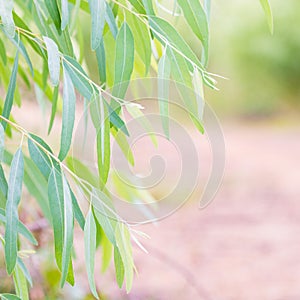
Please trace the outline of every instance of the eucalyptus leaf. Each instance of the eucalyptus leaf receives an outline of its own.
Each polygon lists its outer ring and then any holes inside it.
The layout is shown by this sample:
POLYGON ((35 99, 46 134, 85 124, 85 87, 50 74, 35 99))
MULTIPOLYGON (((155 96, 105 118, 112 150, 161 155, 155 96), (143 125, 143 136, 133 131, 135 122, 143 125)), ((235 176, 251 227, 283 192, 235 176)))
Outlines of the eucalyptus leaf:
POLYGON ((48 54, 48 67, 50 74, 50 79, 53 85, 57 86, 59 82, 60 68, 60 57, 58 47, 55 42, 51 39, 47 37, 43 37, 44 41, 45 42, 48 54))
POLYGON ((99 46, 102 39, 102 35, 105 23, 106 5, 106 1, 104 0, 88 0, 89 4, 91 16, 91 23, 92 21, 91 28, 91 46, 92 50, 96 50, 99 46))
POLYGON ((6 218, 5 241, 5 253, 6 267, 8 274, 12 273, 15 267, 17 259, 17 253, 18 249, 17 244, 17 230, 19 222, 18 211, 18 206, 20 202, 22 190, 22 184, 24 172, 24 162, 23 157, 22 150, 20 147, 14 155, 11 165, 8 185, 7 200, 5 212, 6 218))
POLYGON ((63 70, 64 85, 63 94, 63 111, 62 124, 61 141, 61 145, 59 154, 58 159, 63 160, 67 155, 71 145, 73 129, 74 125, 75 117, 75 113, 76 97, 73 84, 67 71, 64 67, 63 70))

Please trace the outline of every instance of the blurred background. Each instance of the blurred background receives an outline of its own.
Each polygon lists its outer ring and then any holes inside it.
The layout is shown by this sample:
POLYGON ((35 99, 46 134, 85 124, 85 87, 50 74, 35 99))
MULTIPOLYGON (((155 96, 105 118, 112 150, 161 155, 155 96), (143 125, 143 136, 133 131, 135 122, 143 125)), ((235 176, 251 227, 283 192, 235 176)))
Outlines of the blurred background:
MULTIPOLYGON (((229 1, 214 0, 212 4, 211 17, 211 39, 209 71, 227 78, 218 80, 219 91, 213 91, 207 88, 205 92, 206 101, 212 106, 220 120, 225 137, 227 158, 226 169, 222 185, 213 202, 203 210, 198 209, 203 186, 203 177, 188 203, 169 217, 154 224, 144 225, 137 228, 150 236, 149 240, 142 241, 149 254, 143 253, 139 248, 134 248, 135 263, 138 271, 132 292, 128 295, 117 287, 112 266, 106 274, 101 274, 100 257, 96 269, 97 286, 104 299, 153 300, 183 299, 244 300, 250 299, 287 300, 300 299, 300 162, 299 156, 300 150, 300 34, 300 2, 296 0, 285 2, 278 0, 270 0, 274 17, 274 35, 270 34, 264 14, 258 0, 229 1)), ((38 251, 38 258, 30 258, 27 264, 31 266, 35 283, 32 292, 32 299, 90 299, 84 266, 82 234, 78 231, 75 242, 77 257, 75 288, 65 287, 64 291, 60 292, 58 275, 53 262, 52 247, 38 251)), ((37 110, 35 102, 26 104, 30 113, 24 115, 24 110, 15 109, 14 116, 37 134, 45 134, 47 128, 39 128, 39 123, 32 119, 32 112, 37 110)), ((189 129, 203 158, 200 162, 203 172, 209 172, 210 156, 206 141, 193 129, 189 129)), ((175 21, 174 25, 185 37, 195 51, 200 54, 200 46, 181 19, 173 18, 161 10, 159 14, 175 21)), ((6 290, 11 281, 5 279, 5 269, 0 269, 0 290, 6 290)), ((52 244, 47 229, 40 233, 42 242, 52 244)), ((159 3, 168 8, 173 8, 173 1, 167 0, 159 3)), ((139 149, 140 160, 143 160, 144 149, 139 149)), ((86 64, 92 69, 92 61, 86 64)), ((56 123, 56 131, 60 128, 56 123)), ((59 143, 52 137, 54 143, 59 143)), ((175 157, 173 163, 178 163, 175 157)))

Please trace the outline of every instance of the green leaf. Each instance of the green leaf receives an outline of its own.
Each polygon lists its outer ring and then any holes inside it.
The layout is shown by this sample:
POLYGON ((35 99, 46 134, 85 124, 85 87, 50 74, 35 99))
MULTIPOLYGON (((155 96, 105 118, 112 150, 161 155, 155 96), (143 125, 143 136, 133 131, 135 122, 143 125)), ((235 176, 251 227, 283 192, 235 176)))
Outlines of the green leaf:
POLYGON ((10 171, 8 186, 7 198, 6 209, 6 214, 5 247, 5 254, 6 266, 8 274, 12 273, 14 269, 16 264, 18 247, 17 246, 17 228, 19 223, 18 210, 18 206, 20 202, 22 190, 22 184, 24 172, 24 163, 22 151, 20 147, 15 154, 12 161, 10 171))
POLYGON ((63 178, 63 186, 64 216, 63 215, 64 223, 64 240, 62 256, 62 268, 61 287, 63 287, 68 274, 69 268, 71 263, 71 258, 73 243, 74 220, 73 210, 72 199, 68 183, 64 175, 63 178))
POLYGON ((59 154, 58 159, 63 160, 67 155, 71 145, 73 129, 74 125, 75 117, 75 112, 76 98, 74 89, 73 84, 70 78, 69 74, 65 68, 63 68, 64 87, 63 92, 63 109, 62 124, 61 141, 61 145, 59 154))
POLYGON ((128 137, 129 135, 129 133, 126 126, 124 122, 119 116, 115 110, 105 101, 105 102, 108 107, 109 114, 110 118, 110 122, 118 129, 122 130, 128 137))
POLYGON ((202 78, 197 69, 194 70, 193 79, 193 83, 195 94, 197 101, 198 106, 198 110, 197 114, 200 120, 203 120, 204 106, 205 105, 204 100, 204 91, 203 82, 202 78))
POLYGON ((24 157, 25 164, 24 181, 26 187, 30 194, 36 199, 38 203, 41 208, 43 214, 48 220, 50 224, 51 222, 51 216, 48 202, 47 187, 47 182, 45 178, 30 158, 24 157))
POLYGON ((188 62, 189 70, 193 70, 192 64, 194 64, 203 70, 204 69, 200 61, 192 50, 175 28, 163 19, 153 16, 149 16, 149 22, 150 26, 154 34, 159 41, 166 46, 168 46, 175 52, 184 58, 188 62))
POLYGON ((33 286, 32 279, 30 274, 24 263, 20 257, 18 257, 17 262, 17 263, 21 270, 24 275, 24 276, 29 284, 30 284, 31 288, 33 286))
POLYGON ((13 274, 13 278, 15 286, 16 294, 23 300, 29 300, 29 298, 27 282, 26 278, 19 264, 18 264, 15 269, 13 274))
POLYGON ((60 68, 60 57, 58 48, 55 42, 51 39, 47 37, 43 37, 44 41, 45 42, 48 54, 48 67, 50 75, 50 79, 53 85, 57 86, 59 82, 60 68))
POLYGON ((266 16, 269 28, 271 33, 273 34, 274 25, 273 24, 273 19, 272 10, 270 5, 269 0, 260 0, 260 2, 266 16))
POLYGON ((81 95, 88 100, 91 100, 94 94, 94 90, 87 78, 89 78, 81 66, 77 61, 72 58, 68 56, 64 56, 65 60, 63 63, 64 68, 66 69, 74 85, 81 95))
POLYGON ((169 97, 169 86, 170 74, 171 70, 170 61, 165 52, 164 54, 161 58, 158 65, 158 97, 160 114, 161 116, 163 129, 166 136, 169 140, 169 105, 168 101, 169 97))
POLYGON ((146 24, 133 14, 129 12, 126 16, 126 19, 132 31, 134 37, 135 47, 136 52, 137 52, 145 66, 145 71, 144 75, 148 74, 150 66, 151 60, 151 40, 149 30, 146 24))
POLYGON ((0 39, 0 55, 3 63, 5 66, 7 62, 7 58, 5 46, 1 38, 0 39))
POLYGON ((61 0, 61 30, 65 30, 65 29, 67 26, 69 22, 69 15, 68 0, 61 0))
POLYGON ((4 153, 5 141, 4 139, 5 137, 4 129, 1 123, 0 124, 0 163, 2 162, 4 153))
POLYGON ((84 228, 85 222, 85 219, 79 205, 75 196, 69 185, 69 187, 70 191, 72 200, 73 209, 75 217, 75 218, 83 231, 84 228))
POLYGON ((12 38, 15 36, 15 26, 12 13, 13 9, 13 0, 0 0, 0 14, 3 26, 6 33, 12 38))
POLYGON ((132 251, 130 239, 130 234, 127 227, 122 223, 118 223, 116 229, 115 236, 118 249, 123 262, 126 282, 126 290, 128 294, 130 290, 131 290, 133 281, 134 271, 134 265, 132 255, 132 251))
POLYGON ((23 300, 17 296, 12 294, 4 293, 5 294, 0 294, 1 299, 4 300, 23 300))
POLYGON ((89 0, 89 5, 91 17, 91 46, 92 50, 96 50, 100 44, 100 43, 102 39, 102 35, 105 23, 106 4, 106 0, 89 0))
MULTIPOLYGON (((22 235, 29 241, 34 245, 38 245, 37 241, 32 234, 21 221, 19 221, 17 226, 18 232, 19 233, 22 235)), ((0 221, 5 224, 6 224, 6 221, 5 210, 0 208, 0 221)))
POLYGON ((146 14, 146 11, 141 0, 129 0, 129 1, 136 10, 138 13, 142 14, 146 14))
POLYGON ((90 184, 95 187, 97 187, 98 186, 98 182, 97 178, 86 165, 83 164, 83 162, 73 157, 67 157, 66 162, 69 169, 75 173, 81 178, 83 178, 90 184))
MULTIPOLYGON (((30 139, 28 139, 28 149, 32 160, 36 165, 39 169, 46 179, 48 179, 52 167, 50 158, 48 156, 44 151, 43 149, 30 139)), ((48 146, 45 147, 46 143, 41 139, 37 136, 31 135, 32 138, 47 150, 51 153, 52 153, 51 149, 50 152, 48 146)))
POLYGON ((108 109, 104 102, 104 100, 100 93, 99 97, 94 100, 91 104, 90 108, 90 112, 93 123, 96 130, 97 140, 97 155, 98 169, 100 180, 100 186, 105 185, 107 181, 110 167, 110 118, 108 113, 108 109))
POLYGON ((113 245, 116 245, 115 234, 116 221, 116 217, 114 209, 111 201, 104 193, 99 190, 93 189, 92 193, 91 194, 91 202, 94 207, 94 210, 95 216, 105 233, 107 237, 113 245))
POLYGON ((124 22, 117 36, 116 43, 115 69, 114 86, 112 92, 113 96, 120 98, 124 98, 128 87, 130 78, 133 70, 134 54, 134 41, 132 33, 129 27, 126 22, 124 22))
POLYGON ((95 281, 94 276, 95 258, 96 248, 96 223, 93 214, 92 209, 90 209, 87 216, 84 229, 84 234, 85 256, 85 261, 89 284, 91 291, 95 298, 99 299, 96 289, 95 281))
POLYGON ((129 114, 145 128, 153 143, 157 148, 157 144, 158 146, 156 135, 154 134, 154 130, 151 125, 151 124, 147 118, 143 113, 139 107, 133 104, 134 105, 129 105, 131 104, 125 106, 129 114))
POLYGON ((112 256, 112 250, 113 246, 105 234, 103 234, 101 239, 102 253, 102 266, 101 271, 104 272, 106 271, 110 264, 112 256))
POLYGON ((115 18, 111 8, 109 4, 106 1, 106 12, 105 19, 107 23, 114 38, 115 39, 116 39, 118 32, 118 27, 117 27, 115 18))
POLYGON ((57 86, 54 88, 52 100, 52 104, 51 115, 48 130, 48 135, 49 135, 52 129, 57 108, 57 104, 59 92, 59 86, 57 86))
POLYGON ((1 163, 0 166, 0 190, 2 194, 3 195, 5 200, 5 204, 6 204, 6 200, 7 196, 8 186, 5 176, 1 163))
POLYGON ((114 137, 119 146, 128 162, 133 166, 134 166, 134 157, 131 149, 126 137, 122 131, 117 131, 116 129, 112 128, 111 130, 112 134, 114 137))
POLYGON ((153 7, 153 1, 151 0, 142 0, 144 6, 147 14, 148 16, 152 15, 156 15, 155 14, 153 7))
POLYGON ((125 273, 124 266, 120 253, 117 247, 114 247, 114 262, 116 274, 116 280, 119 287, 119 288, 123 288, 122 287, 124 281, 124 277, 125 273))
MULTIPOLYGON (((9 118, 13 103, 16 86, 16 82, 18 69, 18 60, 19 56, 18 53, 20 52, 17 52, 14 63, 12 71, 8 88, 5 100, 4 107, 1 115, 7 119, 9 118)), ((7 124, 8 123, 2 120, 1 119, 1 124, 3 125, 4 131, 6 128, 7 124)))
POLYGON ((61 28, 61 19, 58 6, 56 0, 45 0, 46 7, 49 13, 51 18, 53 21, 58 32, 60 32, 61 28))
POLYGON ((208 58, 209 31, 207 16, 204 10, 200 1, 201 0, 178 0, 179 5, 180 5, 186 20, 196 36, 200 39, 203 45, 205 56, 204 54, 205 60, 204 58, 205 65, 206 65, 208 58))
POLYGON ((64 238, 64 209, 63 188, 62 177, 61 172, 53 168, 50 174, 48 182, 48 196, 50 209, 52 220, 54 234, 55 252, 56 261, 57 265, 60 270, 62 269, 62 257, 64 238))
POLYGON ((101 84, 106 82, 106 58, 104 44, 103 40, 102 38, 99 45, 96 49, 96 57, 97 59, 98 71, 101 84))

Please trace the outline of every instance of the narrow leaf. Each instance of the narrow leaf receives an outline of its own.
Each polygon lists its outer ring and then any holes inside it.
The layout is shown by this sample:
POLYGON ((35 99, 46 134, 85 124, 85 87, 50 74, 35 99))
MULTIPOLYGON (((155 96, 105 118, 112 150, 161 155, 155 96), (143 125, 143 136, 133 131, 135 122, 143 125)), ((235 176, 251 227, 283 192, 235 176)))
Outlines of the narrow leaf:
POLYGON ((19 223, 18 210, 18 206, 20 202, 22 189, 22 184, 24 172, 24 163, 22 151, 20 147, 15 154, 12 161, 11 166, 9 180, 7 197, 6 210, 6 214, 5 247, 5 254, 6 266, 8 274, 12 273, 15 267, 17 258, 17 228, 19 223))
POLYGON ((122 258, 118 249, 118 247, 114 247, 114 262, 116 274, 116 280, 119 287, 119 288, 123 288, 122 287, 124 281, 124 277, 125 273, 124 266, 122 259, 122 258))
POLYGON ((273 30, 274 26, 273 23, 273 19, 272 10, 270 5, 269 0, 260 0, 261 5, 265 13, 267 20, 269 28, 271 33, 273 34, 273 30))
POLYGON ((5 142, 4 140, 5 136, 4 129, 1 123, 0 124, 0 163, 2 162, 4 153, 5 142))
POLYGON ((0 0, 0 14, 3 26, 6 33, 12 38, 14 37, 15 33, 15 26, 12 13, 13 9, 13 0, 0 0))
POLYGON ((94 50, 98 48, 102 39, 102 35, 105 23, 106 4, 106 0, 88 0, 89 4, 91 16, 91 46, 92 50, 94 50))
POLYGON ((60 32, 61 28, 61 19, 58 6, 56 0, 45 0, 45 5, 50 15, 50 16, 53 21, 58 32, 60 32))
POLYGON ((132 251, 129 232, 126 226, 122 223, 118 223, 116 229, 116 234, 115 232, 117 246, 124 265, 124 270, 126 282, 126 290, 128 294, 130 290, 131 290, 133 281, 134 271, 134 265, 132 255, 132 251))
POLYGON ((48 129, 48 133, 49 135, 52 129, 56 112, 57 108, 57 104, 59 92, 59 86, 57 86, 54 88, 52 100, 52 104, 51 115, 48 129))
POLYGON ((92 103, 90 109, 92 120, 96 130, 97 140, 97 155, 98 169, 100 180, 101 185, 105 185, 107 181, 110 165, 110 120, 107 107, 104 102, 104 100, 100 94, 100 97, 95 99, 92 103))
POLYGON ((92 210, 90 209, 87 216, 84 228, 84 234, 85 256, 85 261, 89 284, 91 291, 95 298, 99 299, 96 289, 95 281, 94 276, 95 258, 96 246, 96 223, 93 214, 92 210))
POLYGON ((178 54, 188 62, 189 70, 193 70, 192 64, 197 65, 200 69, 204 69, 200 61, 190 47, 183 38, 173 26, 163 19, 153 16, 149 16, 149 22, 150 26, 154 34, 160 42, 166 46, 167 45, 177 54, 178 54))
POLYGON ((4 293, 5 294, 0 294, 1 299, 4 300, 23 300, 17 296, 12 294, 4 293))
POLYGON ((101 41, 99 45, 96 49, 96 55, 98 67, 98 71, 101 84, 106 82, 106 58, 104 44, 103 39, 101 39, 101 41))
POLYGON ((169 97, 169 84, 171 68, 170 63, 168 56, 167 56, 165 52, 164 54, 161 58, 158 65, 158 97, 160 114, 161 116, 163 129, 165 134, 168 139, 169 137, 169 105, 168 101, 169 97))
POLYGON ((71 57, 67 56, 63 56, 66 60, 66 62, 63 62, 63 67, 67 70, 70 77, 74 85, 81 95, 88 100, 91 100, 94 94, 94 90, 89 81, 88 80, 88 76, 79 63, 71 57))
POLYGON ((64 85, 63 94, 63 109, 62 124, 61 141, 61 145, 59 155, 59 160, 63 160, 67 155, 71 145, 73 129, 74 125, 75 117, 75 108, 76 98, 74 89, 73 84, 67 71, 64 67, 63 70, 64 85))
POLYGON ((204 10, 200 1, 201 0, 178 0, 179 5, 180 5, 186 20, 196 36, 200 39, 203 45, 205 56, 204 54, 205 60, 204 59, 205 65, 206 65, 208 58, 209 31, 207 16, 204 10))
MULTIPOLYGON (((34 245, 36 245, 38 244, 37 241, 32 234, 21 221, 19 221, 17 227, 18 233, 20 233, 22 235, 29 241, 34 245)), ((5 224, 6 224, 6 218, 4 209, 1 209, 0 207, 0 221, 5 224)))
POLYGON ((132 33, 129 27, 126 22, 124 22, 117 36, 116 43, 115 69, 114 87, 112 92, 113 96, 124 99, 126 91, 128 87, 130 78, 133 70, 134 54, 134 41, 132 33))
POLYGON ((62 269, 62 257, 64 237, 64 222, 63 224, 64 213, 63 187, 61 172, 53 168, 49 176, 48 185, 48 193, 49 203, 52 220, 54 235, 55 253, 56 261, 57 265, 60 270, 62 269))
POLYGON ((48 54, 48 67, 50 75, 50 79, 53 85, 57 86, 59 82, 60 68, 60 59, 58 47, 55 42, 51 39, 47 37, 43 37, 44 41, 45 42, 48 54))
POLYGON ((73 212, 72 199, 68 183, 64 175, 63 178, 63 185, 64 215, 63 217, 64 221, 64 240, 62 256, 62 270, 61 287, 63 287, 68 274, 69 269, 71 261, 71 258, 73 243, 74 217, 73 212))
POLYGON ((69 15, 68 0, 61 0, 61 29, 64 30, 67 26, 69 22, 69 15))
MULTIPOLYGON (((9 118, 13 103, 16 86, 16 82, 18 69, 18 60, 19 56, 17 51, 17 53, 14 62, 9 84, 5 100, 4 107, 1 115, 7 119, 9 118)), ((1 120, 4 130, 6 129, 7 124, 8 123, 2 120, 1 120)))

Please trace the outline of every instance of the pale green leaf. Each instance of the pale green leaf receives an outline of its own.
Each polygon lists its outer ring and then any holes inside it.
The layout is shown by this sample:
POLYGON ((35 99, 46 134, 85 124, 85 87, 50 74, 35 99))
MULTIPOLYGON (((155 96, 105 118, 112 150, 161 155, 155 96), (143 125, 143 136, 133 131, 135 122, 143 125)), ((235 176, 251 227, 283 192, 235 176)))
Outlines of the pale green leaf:
POLYGON ((131 290, 133 281, 134 271, 134 264, 132 255, 132 251, 130 239, 130 234, 127 227, 122 223, 118 223, 116 229, 115 236, 118 249, 123 262, 126 284, 126 290, 128 294, 130 290, 131 290))
POLYGON ((158 65, 158 94, 159 108, 162 121, 162 124, 164 132, 167 138, 169 138, 169 105, 168 101, 169 97, 169 84, 171 68, 170 61, 165 52, 164 54, 161 58, 158 65))
POLYGON ((64 238, 64 207, 63 192, 63 188, 62 177, 61 172, 53 168, 50 174, 48 181, 48 193, 49 203, 52 220, 54 234, 55 254, 57 266, 61 271, 62 265, 62 257, 64 238))
POLYGON ((115 235, 116 219, 116 215, 110 199, 104 193, 99 190, 93 189, 92 193, 91 194, 91 202, 94 208, 94 210, 95 216, 98 222, 101 226, 104 231, 104 232, 110 241, 113 245, 116 245, 115 235))
POLYGON ((14 269, 16 264, 18 247, 17 246, 17 228, 19 223, 18 210, 18 206, 20 202, 22 190, 22 184, 24 172, 24 162, 23 157, 22 150, 20 147, 14 155, 11 165, 8 185, 7 200, 5 212, 6 216, 5 245, 5 254, 6 266, 8 274, 12 273, 14 269))
POLYGON ((273 19, 272 10, 270 5, 269 0, 260 0, 260 2, 265 13, 267 20, 269 28, 271 33, 273 34, 273 27, 274 27, 273 23, 273 19))
POLYGON ((15 33, 15 26, 12 13, 14 4, 13 0, 0 0, 0 14, 3 26, 6 33, 12 38, 14 37, 15 33))
POLYGON ((50 75, 50 79, 53 85, 57 86, 59 82, 60 68, 60 57, 58 48, 55 42, 51 39, 47 37, 43 37, 44 41, 45 42, 48 54, 48 67, 50 75))
POLYGON ((4 293, 5 294, 0 294, 1 299, 4 300, 23 300, 17 296, 12 294, 4 293))
POLYGON ((58 6, 56 0, 45 0, 46 7, 49 13, 51 18, 53 21, 58 32, 60 32, 61 28, 61 19, 58 6))
POLYGON ((4 153, 5 141, 5 136, 4 129, 1 123, 0 124, 0 163, 2 162, 4 153))
MULTIPOLYGON (((8 119, 10 115, 14 99, 14 96, 16 88, 16 83, 18 68, 18 60, 19 56, 18 53, 20 52, 17 52, 14 63, 11 75, 7 92, 3 109, 2 114, 2 116, 8 119)), ((1 124, 3 125, 4 131, 6 128, 7 124, 8 123, 2 120, 1 119, 1 124)))
POLYGON ((91 46, 92 50, 94 50, 98 48, 102 39, 102 35, 105 23, 106 4, 106 0, 88 0, 89 4, 91 17, 91 46))
POLYGON ((64 87, 63 90, 63 109, 62 124, 61 141, 61 145, 59 155, 59 160, 63 160, 67 155, 71 145, 73 129, 74 125, 75 117, 75 113, 76 97, 73 84, 70 78, 69 74, 65 68, 63 68, 64 87))
POLYGON ((104 100, 100 94, 91 104, 90 108, 90 112, 93 123, 96 130, 97 142, 97 155, 98 169, 100 181, 100 185, 105 185, 107 181, 110 165, 110 117, 108 113, 108 109, 104 102, 104 100))
MULTIPOLYGON (((20 233, 22 235, 29 241, 34 245, 36 245, 38 244, 37 241, 32 234, 21 221, 19 221, 17 227, 18 233, 20 233)), ((6 224, 6 220, 5 211, 4 209, 0 208, 0 221, 5 224, 6 224)))
POLYGON ((52 105, 50 121, 49 122, 48 133, 49 135, 51 131, 53 126, 54 120, 56 113, 57 108, 57 104, 59 92, 59 86, 56 86, 54 89, 52 99, 52 105))
POLYGON ((179 5, 180 5, 183 12, 186 20, 196 36, 200 39, 203 45, 204 50, 204 54, 205 60, 204 58, 205 65, 206 65, 208 58, 209 31, 207 16, 204 10, 200 1, 201 0, 178 0, 179 5))
POLYGON ((3 64, 6 65, 7 61, 6 49, 4 44, 1 38, 0 41, 0 54, 3 64))
POLYGON ((63 198, 64 204, 63 206, 64 210, 63 214, 64 226, 64 237, 62 257, 62 268, 61 287, 63 287, 68 274, 69 268, 72 261, 71 259, 73 243, 74 220, 72 200, 71 194, 68 183, 64 175, 63 178, 63 198))
POLYGON ((169 23, 163 19, 153 16, 149 16, 149 22, 150 26, 154 34, 161 43, 170 48, 175 52, 184 58, 188 62, 189 70, 193 70, 192 66, 193 64, 197 66, 201 69, 204 69, 200 61, 192 50, 175 28, 169 23))
POLYGON ((96 57, 97 59, 98 71, 101 84, 106 82, 106 58, 104 44, 103 40, 102 38, 99 45, 96 49, 96 57))
POLYGON ((29 300, 29 295, 28 291, 27 280, 21 268, 18 263, 15 269, 13 274, 13 278, 15 287, 16 293, 22 300, 29 300))
POLYGON ((114 86, 112 92, 113 96, 120 98, 124 98, 128 87, 130 78, 133 70, 134 54, 134 41, 132 33, 129 27, 126 22, 124 22, 117 36, 116 43, 115 69, 114 86))
POLYGON ((119 146, 125 157, 129 163, 133 166, 134 166, 134 157, 132 151, 124 133, 121 131, 117 131, 114 127, 113 129, 112 127, 111 132, 119 146))
POLYGON ((117 247, 114 247, 114 262, 116 274, 116 280, 119 287, 119 288, 123 288, 122 287, 124 280, 125 272, 124 265, 122 259, 122 258, 119 251, 117 247))
POLYGON ((151 0, 142 0, 144 6, 147 14, 149 16, 155 15, 154 9, 153 6, 153 1, 151 0))
POLYGON ((90 100, 93 96, 95 91, 94 90, 88 79, 88 76, 79 63, 71 57, 67 56, 64 56, 65 60, 63 63, 64 68, 66 69, 74 85, 81 95, 88 100, 90 100))
POLYGON ((69 22, 69 15, 68 0, 61 0, 61 29, 64 30, 67 26, 69 22))
POLYGON ((99 299, 96 289, 95 281, 94 276, 95 261, 96 245, 96 223, 93 214, 92 209, 90 209, 86 218, 86 220, 84 230, 84 234, 85 256, 85 261, 89 284, 91 291, 95 298, 99 299))

